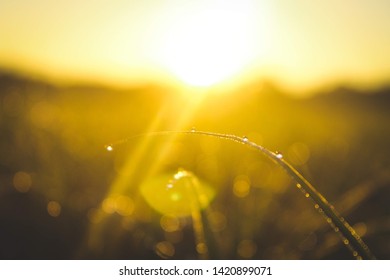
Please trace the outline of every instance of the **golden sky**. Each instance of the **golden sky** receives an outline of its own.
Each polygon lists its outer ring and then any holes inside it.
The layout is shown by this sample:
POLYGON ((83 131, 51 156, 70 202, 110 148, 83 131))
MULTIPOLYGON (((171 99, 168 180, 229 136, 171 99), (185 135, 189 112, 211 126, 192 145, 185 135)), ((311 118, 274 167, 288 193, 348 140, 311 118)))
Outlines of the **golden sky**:
POLYGON ((0 0, 0 66, 30 71, 54 78, 98 80, 116 84, 128 84, 148 81, 177 80, 189 85, 207 86, 222 82, 247 78, 271 77, 294 89, 304 89, 342 81, 367 85, 388 81, 390 76, 390 0, 365 1, 361 0, 296 1, 246 0, 231 1, 227 0, 141 0, 66 0, 0 0))

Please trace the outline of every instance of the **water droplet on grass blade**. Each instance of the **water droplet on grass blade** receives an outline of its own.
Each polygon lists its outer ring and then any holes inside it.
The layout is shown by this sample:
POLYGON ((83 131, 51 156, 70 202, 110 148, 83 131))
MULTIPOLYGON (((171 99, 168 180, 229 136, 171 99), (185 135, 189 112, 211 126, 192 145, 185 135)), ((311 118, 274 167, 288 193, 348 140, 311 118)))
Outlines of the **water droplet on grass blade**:
POLYGON ((113 151, 113 146, 111 145, 107 145, 106 148, 106 150, 110 152, 113 151))
POLYGON ((243 136, 242 140, 245 142, 248 142, 248 137, 247 136, 243 136))
POLYGON ((275 154, 278 159, 282 159, 283 158, 283 154, 279 153, 281 152, 276 151, 275 154))

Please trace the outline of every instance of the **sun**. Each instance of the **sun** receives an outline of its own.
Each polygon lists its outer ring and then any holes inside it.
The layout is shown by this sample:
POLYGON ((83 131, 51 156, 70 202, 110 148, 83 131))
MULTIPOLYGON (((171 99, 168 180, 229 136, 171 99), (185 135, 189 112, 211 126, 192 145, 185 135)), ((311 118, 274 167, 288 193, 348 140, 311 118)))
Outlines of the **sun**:
POLYGON ((205 87, 220 83, 233 77, 245 68, 250 62, 253 52, 251 40, 251 27, 249 14, 241 9, 236 10, 232 9, 208 9, 191 15, 177 22, 167 33, 162 44, 162 54, 164 67, 177 78, 190 86, 205 87))

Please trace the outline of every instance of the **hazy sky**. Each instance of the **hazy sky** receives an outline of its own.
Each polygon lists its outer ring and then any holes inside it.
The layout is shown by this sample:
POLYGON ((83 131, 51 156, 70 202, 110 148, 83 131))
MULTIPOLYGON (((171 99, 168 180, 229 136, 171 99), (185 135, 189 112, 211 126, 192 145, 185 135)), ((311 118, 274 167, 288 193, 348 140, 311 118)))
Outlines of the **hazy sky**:
POLYGON ((365 84, 379 82, 390 79, 390 0, 329 0, 325 1, 261 0, 216 1, 212 0, 83 0, 0 0, 0 65, 34 71, 55 77, 97 79, 117 83, 130 83, 142 80, 175 78, 194 85, 208 85, 236 77, 245 73, 253 77, 272 76, 295 88, 305 88, 343 80, 365 84))

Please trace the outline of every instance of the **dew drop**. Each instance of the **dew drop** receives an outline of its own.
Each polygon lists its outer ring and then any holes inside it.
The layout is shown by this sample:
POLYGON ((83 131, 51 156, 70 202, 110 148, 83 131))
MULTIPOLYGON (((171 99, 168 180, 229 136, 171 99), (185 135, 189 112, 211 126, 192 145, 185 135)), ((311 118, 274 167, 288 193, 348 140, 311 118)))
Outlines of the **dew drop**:
POLYGON ((113 146, 111 145, 107 145, 106 148, 106 150, 110 152, 111 151, 113 151, 113 146))
POLYGON ((243 136, 242 140, 245 142, 248 142, 248 137, 247 136, 243 136))
POLYGON ((357 257, 358 256, 358 252, 356 251, 354 251, 353 254, 354 257, 357 257))
POLYGON ((177 173, 174 174, 174 180, 178 180, 183 178, 185 177, 189 177, 191 176, 189 172, 188 172, 183 169, 179 169, 177 173))
POLYGON ((335 232, 339 232, 339 228, 337 227, 335 227, 334 230, 335 232))
POLYGON ((330 218, 328 218, 326 219, 329 224, 333 223, 332 222, 332 219, 330 218))
POLYGON ((296 186, 299 190, 300 189, 302 188, 301 184, 297 183, 299 184, 296 184, 296 186))
POLYGON ((196 128, 194 127, 192 127, 190 131, 191 132, 196 132, 196 128))
POLYGON ((166 186, 167 189, 172 189, 174 187, 175 181, 173 180, 169 180, 166 186))
POLYGON ((314 207, 316 208, 314 209, 319 209, 319 205, 317 204, 316 203, 314 207))
POLYGON ((308 194, 307 192, 305 195, 306 198, 309 198, 310 196, 309 192, 308 194))
POLYGON ((283 157, 283 156, 280 152, 276 151, 275 154, 278 159, 282 159, 283 157))
POLYGON ((343 242, 346 246, 347 245, 349 244, 349 240, 348 239, 344 239, 343 242))

